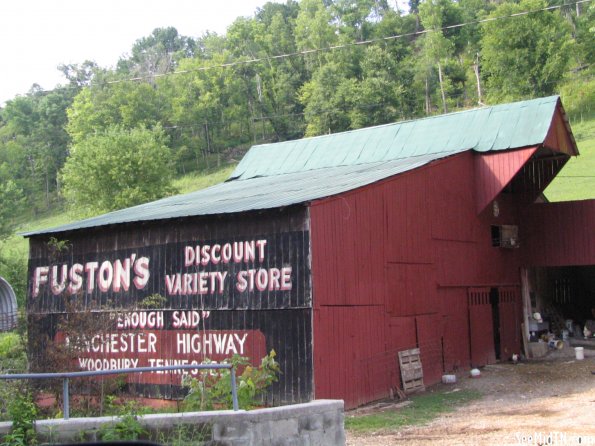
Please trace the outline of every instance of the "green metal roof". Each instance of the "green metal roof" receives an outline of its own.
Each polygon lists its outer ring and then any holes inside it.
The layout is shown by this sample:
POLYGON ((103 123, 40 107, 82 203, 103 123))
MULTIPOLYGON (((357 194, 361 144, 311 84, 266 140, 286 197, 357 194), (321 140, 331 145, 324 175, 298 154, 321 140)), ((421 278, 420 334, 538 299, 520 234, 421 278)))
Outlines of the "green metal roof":
POLYGON ((167 198, 50 229, 25 233, 26 236, 75 230, 108 225, 142 221, 243 212, 281 207, 308 202, 358 188, 467 150, 482 152, 512 149, 543 144, 559 100, 557 96, 482 108, 415 120, 368 128, 342 133, 252 147, 226 182, 203 190, 167 198))
POLYGON ((470 150, 481 152, 505 150, 539 144, 543 142, 547 134, 558 100, 557 96, 487 107, 346 132, 252 147, 231 175, 230 179, 245 179, 263 176, 279 175, 323 168, 397 160, 431 154, 451 153, 455 151, 470 150))

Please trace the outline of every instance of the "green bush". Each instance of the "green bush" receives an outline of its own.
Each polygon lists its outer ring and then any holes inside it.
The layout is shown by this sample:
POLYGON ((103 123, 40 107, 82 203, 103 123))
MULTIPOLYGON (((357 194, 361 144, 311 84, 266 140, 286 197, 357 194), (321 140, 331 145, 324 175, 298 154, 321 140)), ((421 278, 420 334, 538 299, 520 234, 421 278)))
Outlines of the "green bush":
POLYGON ((142 426, 137 418, 144 412, 135 401, 129 401, 121 407, 119 415, 120 419, 114 423, 102 426, 99 431, 100 438, 104 441, 137 440, 144 436, 146 436, 148 433, 142 426))
POLYGON ((31 394, 28 392, 15 392, 12 397, 8 405, 8 413, 9 417, 12 421, 12 428, 10 433, 3 438, 2 446, 25 446, 37 444, 37 437, 34 424, 37 416, 37 408, 33 401, 31 394))
MULTIPOLYGON (((201 370, 197 379, 188 375, 183 379, 183 385, 190 390, 184 400, 183 405, 184 410, 193 411, 211 410, 220 408, 229 409, 233 407, 230 372, 227 368, 214 373, 210 370, 201 370)), ((280 372, 279 364, 274 360, 276 353, 272 349, 269 354, 262 358, 260 366, 256 368, 251 365, 248 358, 237 355, 232 356, 230 362, 236 370, 242 370, 241 374, 236 378, 238 401, 240 409, 250 409, 259 403, 261 395, 276 381, 280 372)))

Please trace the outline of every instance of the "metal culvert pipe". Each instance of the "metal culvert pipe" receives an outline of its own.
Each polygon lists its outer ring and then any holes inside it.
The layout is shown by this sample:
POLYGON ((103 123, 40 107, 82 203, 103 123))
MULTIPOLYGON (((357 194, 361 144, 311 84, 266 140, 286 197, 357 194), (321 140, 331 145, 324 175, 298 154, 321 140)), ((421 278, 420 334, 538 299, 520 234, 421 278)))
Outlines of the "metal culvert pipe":
POLYGON ((4 278, 0 277, 0 331, 8 331, 14 329, 17 325, 17 307, 16 296, 11 286, 4 278))

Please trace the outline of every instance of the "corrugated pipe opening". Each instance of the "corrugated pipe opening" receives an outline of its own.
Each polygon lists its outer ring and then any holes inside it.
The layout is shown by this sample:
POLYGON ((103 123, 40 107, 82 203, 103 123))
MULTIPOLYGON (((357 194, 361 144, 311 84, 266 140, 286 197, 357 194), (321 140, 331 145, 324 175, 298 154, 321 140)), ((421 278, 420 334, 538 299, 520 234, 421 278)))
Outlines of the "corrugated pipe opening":
POLYGON ((4 278, 0 277, 0 331, 8 331, 16 328, 17 322, 17 307, 16 296, 11 286, 4 278))

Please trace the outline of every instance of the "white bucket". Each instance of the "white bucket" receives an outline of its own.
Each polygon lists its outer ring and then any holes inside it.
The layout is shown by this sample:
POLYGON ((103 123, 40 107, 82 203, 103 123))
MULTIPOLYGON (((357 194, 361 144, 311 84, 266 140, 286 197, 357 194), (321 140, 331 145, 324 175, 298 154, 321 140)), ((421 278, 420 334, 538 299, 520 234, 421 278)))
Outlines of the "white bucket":
POLYGON ((582 347, 575 347, 575 354, 576 360, 583 360, 584 358, 584 348, 582 347))

